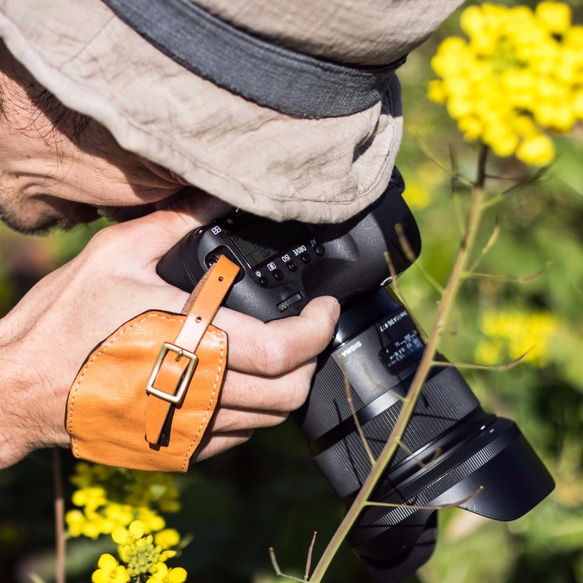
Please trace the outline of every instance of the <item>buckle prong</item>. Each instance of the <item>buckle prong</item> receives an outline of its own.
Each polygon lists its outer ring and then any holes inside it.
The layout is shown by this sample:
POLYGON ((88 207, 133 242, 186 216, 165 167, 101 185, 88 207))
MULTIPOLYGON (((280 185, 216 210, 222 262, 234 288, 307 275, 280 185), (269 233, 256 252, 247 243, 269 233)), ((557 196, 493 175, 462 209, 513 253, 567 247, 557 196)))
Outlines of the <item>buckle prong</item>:
POLYGON ((180 405, 183 400, 198 363, 198 359, 197 355, 169 342, 164 342, 161 348, 151 374, 146 385, 146 392, 176 406, 180 405), (160 370, 162 364, 168 352, 175 352, 177 356, 174 360, 179 361, 182 357, 186 357, 190 360, 183 374, 175 394, 171 394, 154 387, 154 382, 160 370))

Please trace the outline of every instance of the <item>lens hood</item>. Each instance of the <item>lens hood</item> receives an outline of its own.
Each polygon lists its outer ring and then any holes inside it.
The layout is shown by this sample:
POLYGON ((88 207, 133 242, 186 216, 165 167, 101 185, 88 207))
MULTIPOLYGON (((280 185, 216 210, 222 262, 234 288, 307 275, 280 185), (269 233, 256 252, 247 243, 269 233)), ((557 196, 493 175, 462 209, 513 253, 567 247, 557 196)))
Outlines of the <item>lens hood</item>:
MULTIPOLYGON (((508 521, 517 519, 530 510, 554 489, 554 481, 517 426, 509 419, 497 418, 492 424, 482 426, 479 434, 438 456, 402 481, 395 480, 395 472, 389 473, 373 495, 374 500, 400 505, 389 509, 379 506, 364 511, 349 535, 348 540, 378 583, 395 583, 414 573, 429 557, 435 544, 436 510, 445 506, 456 506, 492 519, 508 521)), ((412 458, 407 464, 416 463, 412 458)))

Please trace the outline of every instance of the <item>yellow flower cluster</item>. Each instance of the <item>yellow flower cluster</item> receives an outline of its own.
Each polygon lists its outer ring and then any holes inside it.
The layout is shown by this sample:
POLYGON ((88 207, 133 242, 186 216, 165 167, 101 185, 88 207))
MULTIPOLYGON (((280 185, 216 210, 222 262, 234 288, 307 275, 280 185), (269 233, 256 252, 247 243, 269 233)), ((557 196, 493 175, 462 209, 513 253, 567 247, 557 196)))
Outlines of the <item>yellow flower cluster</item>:
POLYGON ((125 583, 134 582, 157 583, 185 583, 188 574, 182 567, 168 568, 166 561, 177 553, 165 545, 169 542, 178 543, 180 538, 175 530, 172 535, 158 533, 154 536, 146 532, 145 524, 138 520, 132 522, 127 529, 119 528, 112 533, 112 540, 118 544, 118 554, 123 564, 110 554, 103 554, 98 561, 98 568, 92 575, 92 583, 125 583))
POLYGON ((119 561, 110 554, 103 554, 98 561, 98 568, 92 575, 92 583, 184 583, 187 573, 183 568, 167 568, 166 561, 175 555, 181 541, 180 534, 174 529, 166 528, 166 521, 158 512, 176 512, 180 509, 179 492, 174 488, 174 475, 160 472, 143 472, 79 462, 70 481, 77 487, 72 496, 72 503, 80 508, 69 511, 65 517, 70 535, 74 537, 83 536, 96 539, 101 535, 111 535, 112 540, 118 544, 119 561))
POLYGON ((524 355, 524 361, 539 367, 544 366, 548 359, 548 347, 552 337, 559 329, 560 325, 558 318, 547 312, 528 313, 517 311, 487 311, 482 315, 479 325, 486 338, 479 343, 476 350, 476 359, 479 364, 494 365, 503 363, 505 359, 515 360, 524 355))
POLYGON ((462 14, 460 23, 469 40, 451 36, 442 42, 432 62, 432 67, 439 78, 430 82, 428 92, 431 101, 446 104, 448 112, 468 140, 480 140, 500 156, 514 155, 528 165, 544 166, 550 163, 555 155, 554 144, 545 131, 566 133, 583 118, 583 26, 572 25, 571 9, 566 3, 544 0, 533 10, 525 6, 508 7, 490 3, 469 6, 462 14))
POLYGON ((76 465, 71 481, 77 488, 72 497, 72 503, 82 509, 75 509, 68 512, 65 516, 69 532, 74 537, 82 536, 95 539, 103 534, 110 535, 116 528, 126 527, 134 520, 139 519, 150 532, 161 531, 165 526, 164 518, 156 511, 169 512, 176 512, 180 509, 179 494, 173 485, 173 475, 160 472, 143 472, 81 462, 76 465))

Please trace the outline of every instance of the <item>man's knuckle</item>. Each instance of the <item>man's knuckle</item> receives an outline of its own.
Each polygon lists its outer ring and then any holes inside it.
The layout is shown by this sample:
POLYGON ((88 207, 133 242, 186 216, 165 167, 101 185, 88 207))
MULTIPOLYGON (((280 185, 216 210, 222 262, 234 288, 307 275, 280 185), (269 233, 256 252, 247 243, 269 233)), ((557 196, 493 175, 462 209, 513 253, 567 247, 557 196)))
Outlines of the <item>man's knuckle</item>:
POLYGON ((270 425, 274 427, 282 424, 286 420, 288 416, 288 412, 282 412, 277 415, 273 415, 270 421, 270 425))
POLYGON ((114 226, 110 226, 102 229, 95 233, 91 238, 89 242, 88 246, 97 249, 99 249, 103 247, 107 247, 117 241, 118 237, 116 228, 114 226))
POLYGON ((82 254, 83 259, 93 262, 97 262, 104 261, 111 262, 113 258, 119 255, 119 238, 113 227, 107 227, 97 232, 90 240, 87 244, 82 254))
POLYGON ((295 389, 290 397, 289 402, 289 406, 291 411, 295 410, 301 407, 305 402, 309 392, 311 383, 311 379, 306 379, 295 384, 295 389))
POLYGON ((274 336, 266 342, 260 343, 257 347, 257 356, 258 364, 268 376, 277 376, 286 373, 292 368, 293 360, 293 356, 291 348, 288 341, 283 336, 274 336))
POLYGON ((250 429, 241 432, 240 435, 241 444, 246 442, 250 440, 254 433, 254 429, 250 429))

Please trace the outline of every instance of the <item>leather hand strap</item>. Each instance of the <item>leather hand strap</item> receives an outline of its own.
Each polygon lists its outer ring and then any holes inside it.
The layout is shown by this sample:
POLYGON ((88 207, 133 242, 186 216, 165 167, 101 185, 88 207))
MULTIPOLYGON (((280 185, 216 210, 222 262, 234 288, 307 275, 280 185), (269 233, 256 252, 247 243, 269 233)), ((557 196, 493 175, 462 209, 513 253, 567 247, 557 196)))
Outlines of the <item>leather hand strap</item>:
POLYGON ((187 471, 191 457, 200 443, 217 405, 227 362, 227 335, 210 323, 238 273, 238 267, 222 256, 196 287, 185 307, 183 315, 151 310, 130 320, 93 350, 79 372, 69 394, 66 415, 66 428, 71 436, 72 450, 76 457, 104 464, 135 469, 165 471, 187 471))
POLYGON ((155 370, 149 383, 150 389, 145 413, 146 435, 147 442, 155 445, 167 439, 161 434, 173 406, 180 406, 181 400, 175 405, 166 396, 176 396, 178 388, 189 366, 196 369, 197 363, 192 356, 185 356, 184 351, 195 354, 200 342, 212 321, 223 299, 233 283, 240 268, 222 255, 218 261, 205 275, 193 292, 184 308, 187 318, 173 344, 179 351, 167 351, 161 362, 159 369, 155 370), (155 394, 150 390, 156 388, 155 394), (188 362, 181 363, 183 359, 188 362))

